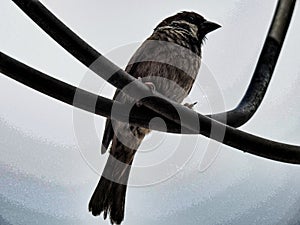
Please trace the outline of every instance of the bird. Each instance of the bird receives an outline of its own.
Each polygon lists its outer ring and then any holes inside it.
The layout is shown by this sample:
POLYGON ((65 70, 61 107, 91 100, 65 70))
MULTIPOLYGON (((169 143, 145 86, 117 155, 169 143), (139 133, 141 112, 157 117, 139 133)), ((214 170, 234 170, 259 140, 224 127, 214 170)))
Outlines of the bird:
MULTIPOLYGON (((199 71, 202 57, 201 48, 205 40, 207 34, 221 27, 219 24, 207 20, 202 16, 196 12, 182 11, 163 20, 155 27, 153 33, 141 45, 132 56, 125 70, 128 73, 148 85, 151 90, 156 91, 175 102, 182 103, 191 91, 194 82, 199 71)), ((150 129, 131 125, 127 123, 117 121, 107 118, 102 141, 101 152, 103 155, 109 148, 109 156, 99 182, 89 202, 88 209, 93 215, 98 217, 102 212, 105 220, 109 214, 111 224, 121 224, 124 219, 126 193, 129 175, 135 154, 145 136, 150 132, 150 129)), ((123 93, 122 90, 117 90, 113 99, 123 103, 133 103, 135 100, 123 93)), ((191 109, 194 104, 183 104, 191 109)))

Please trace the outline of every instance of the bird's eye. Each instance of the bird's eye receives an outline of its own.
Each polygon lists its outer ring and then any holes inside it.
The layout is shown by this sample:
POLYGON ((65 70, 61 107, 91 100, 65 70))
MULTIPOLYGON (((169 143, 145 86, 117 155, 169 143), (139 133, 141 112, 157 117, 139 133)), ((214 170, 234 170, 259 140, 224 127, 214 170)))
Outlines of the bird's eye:
POLYGON ((179 23, 175 21, 176 22, 172 22, 171 24, 176 27, 180 27, 180 23, 179 23))
POLYGON ((191 17, 189 18, 193 23, 195 19, 194 18, 194 17, 191 17))

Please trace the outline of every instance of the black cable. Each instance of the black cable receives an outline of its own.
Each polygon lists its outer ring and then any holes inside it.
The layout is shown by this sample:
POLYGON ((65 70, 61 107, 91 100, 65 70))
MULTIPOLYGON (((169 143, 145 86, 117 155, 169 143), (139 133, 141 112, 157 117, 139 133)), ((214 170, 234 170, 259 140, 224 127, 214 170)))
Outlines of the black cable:
POLYGON ((215 119, 218 120, 225 117, 227 118, 227 124, 234 127, 238 127, 246 123, 254 114, 257 110, 261 103, 264 97, 273 74, 284 40, 292 17, 295 4, 297 0, 279 0, 273 18, 272 22, 263 47, 257 64, 250 83, 246 92, 242 99, 236 108, 227 112, 213 115, 211 116, 215 119))
MULTIPOLYGON (((0 52, 0 72, 13 79, 21 83, 56 99, 90 112, 106 117, 110 117, 113 104, 118 108, 117 114, 113 114, 114 118, 121 121, 126 121, 128 114, 122 114, 124 105, 88 92, 65 83, 38 71, 0 52), (74 105, 74 99, 77 94, 80 100, 74 105)), ((244 132, 221 123, 213 120, 198 113, 200 124, 198 131, 198 133, 206 136, 230 146, 252 154, 277 161, 296 164, 300 164, 300 147, 272 141, 244 132), (211 136, 211 129, 213 125, 216 130, 220 131, 224 130, 225 137, 211 136)), ((145 110, 139 109, 134 112, 133 124, 144 127, 148 127, 149 121, 149 114, 145 113, 150 110, 145 110)), ((167 119, 165 121, 169 130, 177 133, 181 133, 181 126, 167 119)), ((163 125, 153 123, 151 129, 161 130, 165 130, 163 125)), ((191 133, 193 131, 183 130, 183 133, 187 132, 191 133)), ((151 116, 155 116, 153 113, 151 116)))
MULTIPOLYGON (((37 24, 59 44, 81 62, 103 78, 119 89, 121 89, 135 80, 135 88, 129 89, 126 93, 135 98, 139 98, 139 96, 150 96, 152 94, 146 86, 115 65, 99 53, 80 38, 60 21, 44 6, 38 0, 11 0, 15 3, 37 24)), ((224 122, 224 118, 227 118, 227 124, 234 127, 238 127, 246 123, 255 113, 262 101, 265 94, 277 61, 291 18, 296 0, 284 1, 286 0, 279 0, 277 6, 270 29, 261 54, 255 71, 246 93, 238 106, 234 110, 209 116, 215 119, 224 122)), ((156 107, 159 105, 170 104, 169 100, 158 94, 158 98, 149 98, 144 105, 167 118, 181 125, 187 129, 197 132, 197 129, 193 123, 188 123, 188 120, 184 121, 177 120, 178 115, 176 111, 171 112, 163 107, 156 107), (158 100, 162 104, 157 104, 158 100)), ((172 102, 181 115, 186 118, 198 116, 193 112, 183 107, 176 103, 172 102)))

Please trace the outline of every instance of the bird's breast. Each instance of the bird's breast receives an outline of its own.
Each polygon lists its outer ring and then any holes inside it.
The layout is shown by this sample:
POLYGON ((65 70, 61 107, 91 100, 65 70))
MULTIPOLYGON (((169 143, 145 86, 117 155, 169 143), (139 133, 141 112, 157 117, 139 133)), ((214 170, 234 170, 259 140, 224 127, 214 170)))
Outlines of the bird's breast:
POLYGON ((195 80, 199 70, 201 60, 200 56, 196 54, 189 49, 181 46, 172 42, 153 40, 146 40, 136 52, 131 59, 126 69, 126 71, 135 77, 141 77, 144 82, 152 82, 155 86, 157 91, 169 98, 180 103, 187 96, 195 80))

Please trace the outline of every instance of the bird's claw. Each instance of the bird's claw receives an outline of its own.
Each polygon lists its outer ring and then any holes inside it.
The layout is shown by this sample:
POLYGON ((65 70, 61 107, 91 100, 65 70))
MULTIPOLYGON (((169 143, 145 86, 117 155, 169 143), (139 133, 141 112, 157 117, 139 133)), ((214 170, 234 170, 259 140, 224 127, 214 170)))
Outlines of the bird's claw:
POLYGON ((155 85, 153 84, 155 83, 149 82, 145 82, 144 84, 148 86, 152 93, 154 93, 156 89, 155 85))
MULTIPOLYGON (((156 89, 156 88, 153 82, 147 82, 143 83, 147 86, 148 86, 152 93, 154 93, 156 89)), ((142 82, 143 82, 141 77, 138 77, 138 80, 142 82)))
POLYGON ((188 107, 189 109, 193 109, 193 107, 198 103, 196 102, 192 103, 184 103, 184 106, 188 107))
MULTIPOLYGON (((156 90, 156 88, 153 82, 145 82, 144 84, 149 87, 150 90, 153 94, 156 90)), ((143 104, 142 103, 141 101, 137 101, 136 105, 139 107, 143 104)), ((142 82, 142 78, 140 77, 138 77, 138 80, 142 82)))

